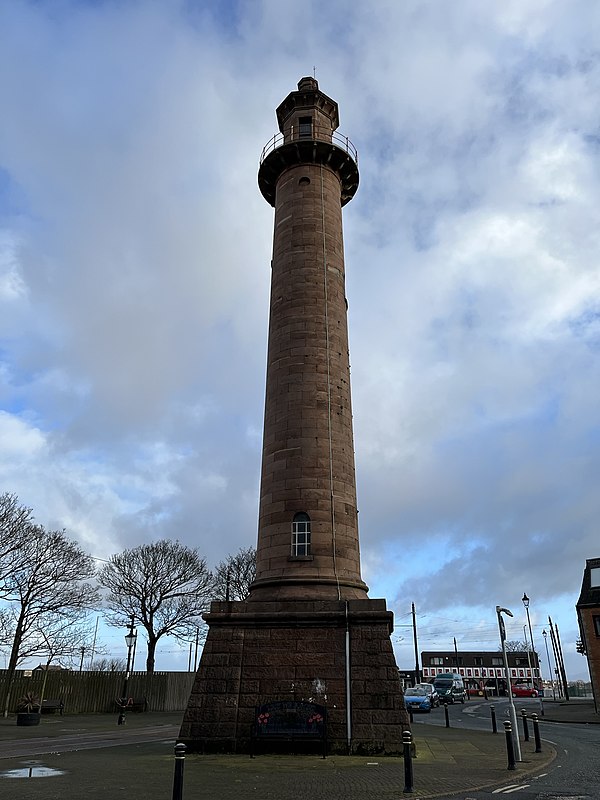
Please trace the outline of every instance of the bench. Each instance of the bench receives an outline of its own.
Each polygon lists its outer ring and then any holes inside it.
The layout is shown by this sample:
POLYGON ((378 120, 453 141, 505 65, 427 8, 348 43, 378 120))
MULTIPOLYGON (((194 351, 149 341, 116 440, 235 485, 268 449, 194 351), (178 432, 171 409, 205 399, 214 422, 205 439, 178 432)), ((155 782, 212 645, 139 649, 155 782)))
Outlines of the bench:
POLYGON ((127 697, 129 698, 117 699, 115 702, 119 709, 138 713, 147 711, 148 706, 146 697, 137 698, 133 697, 127 697))
POLYGON ((251 740, 250 754, 253 759, 257 747, 264 751, 266 750, 282 752, 314 752, 317 746, 322 753, 322 757, 326 759, 327 747, 326 708, 322 705, 301 701, 275 701, 256 707, 251 740))
POLYGON ((48 698, 47 700, 46 698, 42 700, 41 707, 41 713, 51 713, 53 714, 57 711, 59 711, 60 715, 63 715, 64 705, 63 701, 59 699, 48 698))

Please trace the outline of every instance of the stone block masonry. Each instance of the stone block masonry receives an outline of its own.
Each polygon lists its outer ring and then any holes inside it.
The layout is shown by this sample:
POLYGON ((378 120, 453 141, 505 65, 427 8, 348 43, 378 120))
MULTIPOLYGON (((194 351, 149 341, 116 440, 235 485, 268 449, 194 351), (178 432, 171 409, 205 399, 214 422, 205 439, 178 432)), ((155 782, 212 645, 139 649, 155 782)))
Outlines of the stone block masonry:
POLYGON ((390 642, 391 613, 386 610, 384 600, 341 601, 247 602, 213 603, 208 619, 210 628, 201 663, 179 737, 194 752, 249 752, 255 707, 276 700, 293 700, 319 703, 327 707, 329 752, 343 754, 396 754, 402 752, 402 730, 408 729, 408 717, 403 703, 398 672, 390 642), (348 676, 351 682, 351 706, 348 720, 346 683, 348 676), (346 631, 347 627, 350 662, 346 665, 346 631))

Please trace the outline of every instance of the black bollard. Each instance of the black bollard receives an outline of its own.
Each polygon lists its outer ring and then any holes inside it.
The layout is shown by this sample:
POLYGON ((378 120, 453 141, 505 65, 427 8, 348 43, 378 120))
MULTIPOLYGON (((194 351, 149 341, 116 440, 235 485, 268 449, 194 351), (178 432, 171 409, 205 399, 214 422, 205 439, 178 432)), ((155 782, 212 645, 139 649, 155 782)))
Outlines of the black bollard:
POLYGON ((404 760, 405 785, 403 791, 405 793, 411 793, 414 791, 412 757, 412 735, 410 731, 404 731, 402 736, 403 740, 404 760))
POLYGON ((177 743, 174 748, 175 754, 175 759, 174 776, 172 800, 183 800, 183 779, 186 745, 182 743, 177 743))
POLYGON ((533 729, 534 733, 535 745, 535 753, 542 753, 541 740, 540 735, 538 718, 537 714, 533 713, 532 716, 533 729))
POLYGON ((409 718, 411 725, 414 721, 413 716, 413 712, 412 707, 409 707, 408 711, 409 715, 409 718))
POLYGON ((491 716, 492 728, 492 732, 497 735, 497 722, 496 717, 495 706, 491 704, 490 708, 491 716))
POLYGON ((527 719, 527 713, 525 708, 522 708, 521 711, 523 725, 524 741, 529 741, 529 731, 527 719))
POLYGON ((445 721, 445 727, 449 728, 450 726, 448 707, 447 703, 444 705, 445 721))
POLYGON ((504 727, 505 731, 506 741, 508 760, 508 770, 515 770, 516 766, 514 750, 514 745, 512 735, 512 726, 510 721, 504 721, 504 727))

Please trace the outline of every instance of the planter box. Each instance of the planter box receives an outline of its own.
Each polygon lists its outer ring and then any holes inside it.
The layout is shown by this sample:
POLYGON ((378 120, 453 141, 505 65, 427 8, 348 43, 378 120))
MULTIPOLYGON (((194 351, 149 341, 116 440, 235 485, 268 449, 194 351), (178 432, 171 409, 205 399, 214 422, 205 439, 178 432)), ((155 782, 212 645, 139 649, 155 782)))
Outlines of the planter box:
POLYGON ((39 712, 17 712, 17 726, 30 726, 39 725, 41 716, 39 712))

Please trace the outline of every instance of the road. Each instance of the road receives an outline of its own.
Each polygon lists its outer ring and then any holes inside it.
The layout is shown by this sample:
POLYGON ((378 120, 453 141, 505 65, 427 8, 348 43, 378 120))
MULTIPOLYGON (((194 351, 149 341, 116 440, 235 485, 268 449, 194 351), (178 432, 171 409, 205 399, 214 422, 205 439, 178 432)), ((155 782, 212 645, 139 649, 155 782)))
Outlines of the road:
MULTIPOLYGON (((457 800, 490 800, 492 795, 502 797, 507 795, 525 800, 600 800, 600 725, 582 725, 546 722, 540 715, 540 702, 532 699, 519 699, 516 703, 517 711, 526 707, 528 714, 537 713, 540 720, 540 731, 543 747, 545 741, 553 744, 558 752, 557 758, 541 774, 520 778, 518 770, 507 773, 506 783, 502 788, 478 792, 471 792, 467 795, 457 795, 457 800)), ((490 704, 495 706, 499 735, 503 735, 502 722, 508 718, 508 701, 504 698, 494 698, 494 701, 471 701, 463 705, 456 704, 449 707, 450 726, 482 730, 491 730, 491 719, 490 704)), ((440 707, 425 717, 415 717, 415 723, 423 722, 436 725, 445 725, 444 711, 440 707)), ((530 736, 533 741, 533 735, 530 722, 530 736)))
POLYGON ((0 760, 13 758, 52 753, 120 746, 124 744, 135 744, 176 738, 180 726, 162 724, 138 730, 118 729, 118 731, 89 733, 85 732, 59 737, 39 737, 23 740, 3 741, 0 753, 0 760))

